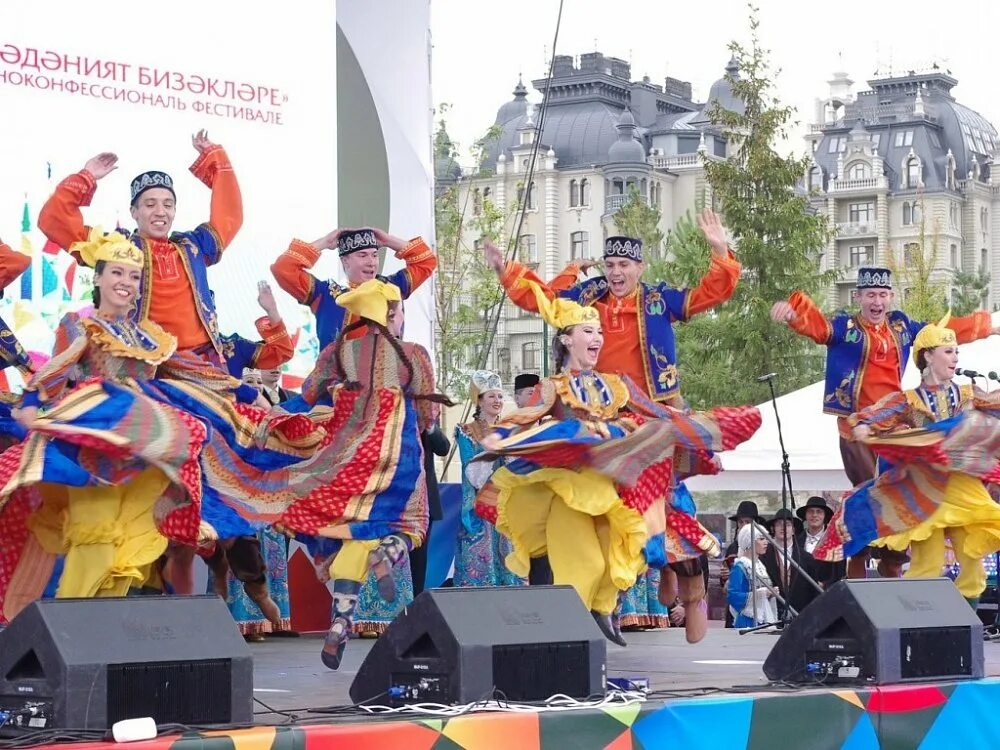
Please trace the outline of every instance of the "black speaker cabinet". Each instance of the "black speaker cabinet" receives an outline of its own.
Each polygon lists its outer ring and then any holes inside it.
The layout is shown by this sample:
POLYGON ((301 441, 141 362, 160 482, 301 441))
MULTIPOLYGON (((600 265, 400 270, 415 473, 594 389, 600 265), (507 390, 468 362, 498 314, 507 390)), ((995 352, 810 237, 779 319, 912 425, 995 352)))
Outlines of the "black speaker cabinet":
POLYGON ((764 672, 769 679, 792 682, 825 683, 867 681, 874 684, 981 678, 984 674, 983 626, 973 610, 948 578, 931 579, 889 579, 841 580, 809 605, 787 626, 764 663, 764 672))
POLYGON ((159 596, 117 598, 40 600, 26 607, 0 635, 0 710, 17 712, 8 724, 23 728, 108 728, 119 720, 150 716, 159 723, 207 724, 252 723, 253 676, 251 655, 222 599, 214 596, 171 597, 159 596))
POLYGON ((391 623, 364 660, 351 687, 350 696, 354 702, 374 700, 394 705, 417 702, 468 703, 492 697, 495 691, 513 701, 543 700, 559 693, 578 698, 604 694, 606 670, 606 641, 574 590, 568 586, 448 588, 424 591, 391 623))

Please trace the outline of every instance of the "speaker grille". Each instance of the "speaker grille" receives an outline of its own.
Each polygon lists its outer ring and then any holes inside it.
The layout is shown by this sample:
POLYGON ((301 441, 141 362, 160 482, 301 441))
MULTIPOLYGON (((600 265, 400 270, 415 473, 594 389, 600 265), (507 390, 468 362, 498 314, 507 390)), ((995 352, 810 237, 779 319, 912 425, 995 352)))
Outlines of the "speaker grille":
POLYGON ((493 647, 493 686, 511 701, 534 701, 547 699, 555 694, 564 694, 574 698, 589 698, 589 644, 584 642, 498 645, 493 647))
POLYGON ((973 674, 971 629, 967 627, 942 627, 900 629, 900 653, 901 675, 902 679, 912 679, 969 676, 973 674))
POLYGON ((231 723, 232 665, 229 659, 159 662, 124 664, 108 664, 107 669, 107 725, 129 718, 152 717, 159 723, 204 724, 231 723))

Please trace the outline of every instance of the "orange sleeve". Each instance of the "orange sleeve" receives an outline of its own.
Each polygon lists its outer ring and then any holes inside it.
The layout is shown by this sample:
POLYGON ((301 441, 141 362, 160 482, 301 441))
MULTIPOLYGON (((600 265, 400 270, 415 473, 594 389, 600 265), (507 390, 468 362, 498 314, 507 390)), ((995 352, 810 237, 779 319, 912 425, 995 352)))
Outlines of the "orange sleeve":
POLYGON ((233 169, 225 150, 220 146, 214 146, 201 153, 189 170, 212 191, 209 223, 219 238, 223 249, 232 242, 242 225, 243 213, 241 191, 233 169))
POLYGON ((790 328, 799 334, 808 337, 818 344, 824 345, 828 343, 832 335, 832 328, 828 319, 823 314, 809 296, 802 292, 794 292, 788 300, 797 315, 796 319, 789 323, 790 328))
POLYGON ((738 281, 741 270, 741 265, 730 250, 726 256, 722 257, 712 254, 708 272, 702 278, 697 286, 689 291, 686 299, 684 317, 686 319, 717 306, 731 297, 738 281))
POLYGON ((556 293, 567 290, 574 286, 579 281, 580 271, 580 264, 570 263, 549 282, 549 288, 556 293))
POLYGON ((294 354, 294 347, 283 321, 272 323, 266 315, 254 322, 263 342, 258 346, 253 363, 253 367, 267 370, 276 368, 291 360, 294 354))
POLYGON ((301 304, 309 304, 313 288, 316 280, 314 276, 307 271, 315 265, 320 256, 320 252, 310 244, 294 238, 286 251, 279 256, 271 266, 271 272, 280 288, 290 295, 301 304))
POLYGON ((396 257, 405 262, 405 270, 410 285, 407 293, 411 294, 432 275, 437 266, 437 256, 422 238, 417 237, 410 240, 401 250, 396 253, 396 257))
POLYGON ((24 272, 31 265, 31 260, 30 256, 20 252, 15 251, 7 244, 0 242, 0 291, 8 286, 24 272))
POLYGON ((518 282, 523 278, 537 283, 549 299, 554 299, 557 291, 564 291, 560 289, 554 289, 543 281, 538 275, 517 261, 508 261, 503 272, 500 276, 500 281, 507 293, 510 300, 521 309, 531 312, 538 312, 537 304, 532 290, 527 285, 523 285, 518 282))
MULTIPOLYGON (((47 238, 67 251, 73 243, 86 240, 89 230, 84 221, 81 208, 89 205, 96 190, 97 182, 91 173, 85 169, 64 179, 43 206, 38 218, 38 227, 47 238)), ((73 255, 80 263, 80 257, 73 255)))
POLYGON ((992 328, 991 316, 989 312, 980 310, 963 317, 951 318, 947 326, 956 333, 958 343, 963 344, 984 338, 989 335, 992 328))

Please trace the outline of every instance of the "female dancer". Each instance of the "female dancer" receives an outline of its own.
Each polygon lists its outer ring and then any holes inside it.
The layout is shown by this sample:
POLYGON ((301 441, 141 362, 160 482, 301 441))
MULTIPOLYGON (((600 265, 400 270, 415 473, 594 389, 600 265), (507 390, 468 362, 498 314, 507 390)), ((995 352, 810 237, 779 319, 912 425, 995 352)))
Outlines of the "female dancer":
MULTIPOLYGON (((280 526, 310 536, 314 556, 325 541, 324 554, 334 553, 328 571, 333 597, 332 623, 320 656, 329 669, 339 668, 352 625, 359 592, 370 567, 375 567, 381 596, 391 602, 396 594, 390 567, 405 557, 407 550, 422 543, 429 523, 420 432, 435 421, 439 404, 451 402, 434 391, 433 369, 427 352, 417 344, 398 341, 386 326, 398 310, 401 297, 398 287, 372 279, 337 297, 336 302, 357 318, 320 354, 315 369, 303 385, 303 398, 312 405, 328 394, 333 406, 314 407, 308 418, 324 421, 329 440, 311 459, 291 467, 291 490, 299 497, 280 518, 280 526), (364 333, 359 337, 350 336, 359 327, 364 333)), ((279 415, 269 420, 271 429, 285 420, 301 419, 301 415, 279 415)))
POLYGON ((497 470, 477 498, 477 511, 513 542, 513 551, 507 558, 507 568, 520 575, 527 574, 530 557, 548 554, 555 582, 572 584, 608 639, 625 644, 610 622, 620 592, 629 588, 648 564, 696 557, 703 551, 718 553, 718 541, 690 515, 666 505, 676 449, 699 451, 730 449, 747 438, 760 426, 760 413, 753 407, 687 414, 652 403, 628 378, 593 371, 604 340, 597 310, 563 299, 548 300, 534 282, 525 281, 534 291, 541 316, 557 331, 553 341, 554 360, 559 374, 540 383, 540 405, 515 411, 484 442, 486 461, 503 455, 508 463, 497 470))
POLYGON ((500 462, 493 465, 472 461, 483 450, 482 441, 495 428, 504 404, 503 386, 499 376, 489 371, 476 371, 471 378, 470 399, 475 405, 472 422, 456 426, 455 435, 462 466, 462 509, 454 567, 454 585, 460 587, 521 585, 525 580, 507 569, 505 560, 511 551, 510 541, 500 534, 493 524, 486 523, 475 514, 475 496, 500 462))
POLYGON ((856 553, 867 544, 899 551, 911 550, 911 564, 904 577, 938 577, 945 563, 946 541, 950 541, 961 570, 954 583, 974 608, 987 583, 982 557, 1000 549, 1000 507, 990 496, 983 483, 1000 480, 1000 391, 988 395, 971 385, 956 385, 953 380, 958 360, 956 333, 947 327, 948 316, 938 324, 926 324, 915 337, 912 352, 921 374, 921 384, 915 389, 894 393, 848 418, 853 439, 865 442, 879 457, 890 462, 892 466, 854 491, 836 514, 814 554, 817 559, 836 560, 856 553))

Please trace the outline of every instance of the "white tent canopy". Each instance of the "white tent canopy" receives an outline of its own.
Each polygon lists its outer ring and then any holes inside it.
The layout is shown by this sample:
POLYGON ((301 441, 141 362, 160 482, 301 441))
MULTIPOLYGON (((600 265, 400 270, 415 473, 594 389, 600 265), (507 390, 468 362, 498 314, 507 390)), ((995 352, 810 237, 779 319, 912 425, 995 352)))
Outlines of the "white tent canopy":
MULTIPOLYGON (((841 459, 836 417, 822 413, 824 383, 820 382, 787 394, 776 400, 792 476, 792 486, 795 491, 840 491, 850 489, 841 459)), ((771 401, 759 406, 762 413, 762 426, 754 436, 735 450, 721 455, 723 471, 720 475, 696 477, 686 481, 692 491, 744 490, 749 491, 781 491, 781 453, 775 416, 771 401)), ((993 336, 960 347, 959 367, 986 374, 993 370, 1000 373, 1000 337, 993 336)), ((919 381, 919 373, 910 359, 902 382, 905 388, 915 387, 919 381)), ((993 314, 993 325, 1000 325, 1000 312, 993 314)), ((986 388, 986 382, 980 378, 977 382, 980 388, 986 388)), ((955 382, 968 383, 968 378, 958 377, 955 382)), ((1000 387, 998 383, 992 382, 990 388, 1000 387)))

